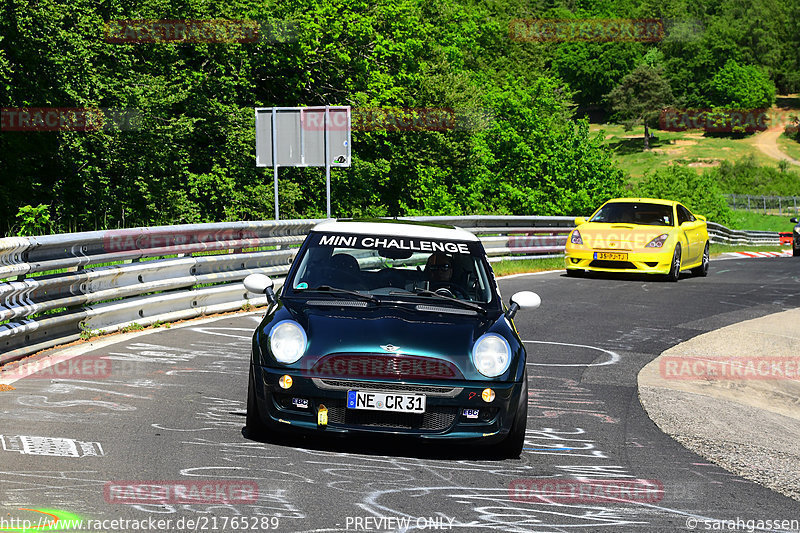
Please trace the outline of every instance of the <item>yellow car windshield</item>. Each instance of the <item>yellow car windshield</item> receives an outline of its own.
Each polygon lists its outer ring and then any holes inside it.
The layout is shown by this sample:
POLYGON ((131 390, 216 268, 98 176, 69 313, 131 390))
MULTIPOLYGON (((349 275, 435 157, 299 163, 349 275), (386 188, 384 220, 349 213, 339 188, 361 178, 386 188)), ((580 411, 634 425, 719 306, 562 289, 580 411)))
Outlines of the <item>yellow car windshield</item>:
POLYGON ((615 202, 604 205, 589 222, 612 223, 619 223, 658 226, 674 226, 672 206, 668 205, 636 202, 615 202))

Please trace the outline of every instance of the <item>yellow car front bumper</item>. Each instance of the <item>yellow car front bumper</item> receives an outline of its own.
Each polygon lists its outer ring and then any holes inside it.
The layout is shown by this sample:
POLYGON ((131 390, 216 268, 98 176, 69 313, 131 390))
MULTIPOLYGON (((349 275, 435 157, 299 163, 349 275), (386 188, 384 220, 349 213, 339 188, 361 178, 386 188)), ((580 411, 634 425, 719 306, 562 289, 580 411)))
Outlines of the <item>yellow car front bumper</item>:
POLYGON ((604 272, 616 272, 662 274, 669 274, 674 251, 671 247, 654 251, 642 251, 612 252, 616 254, 625 254, 624 259, 611 260, 605 259, 596 259, 595 253, 603 253, 588 248, 567 247, 565 259, 565 266, 567 270, 580 270, 604 272))

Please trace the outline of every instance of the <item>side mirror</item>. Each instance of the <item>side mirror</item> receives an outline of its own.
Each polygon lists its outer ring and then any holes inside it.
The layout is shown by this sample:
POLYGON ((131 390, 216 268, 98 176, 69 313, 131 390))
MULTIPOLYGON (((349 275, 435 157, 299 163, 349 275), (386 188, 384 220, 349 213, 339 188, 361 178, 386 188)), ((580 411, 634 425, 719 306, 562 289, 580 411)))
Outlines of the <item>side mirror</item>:
POLYGON ((506 314, 506 315, 511 320, 519 309, 535 309, 539 307, 541 303, 541 299, 538 294, 530 291, 522 291, 514 294, 510 299, 510 306, 506 314))
POLYGON ((574 223, 576 227, 586 223, 587 222, 585 218, 583 217, 577 217, 574 222, 574 223))
POLYGON ((790 222, 797 224, 798 222, 798 218, 795 217, 790 219, 790 222))
POLYGON ((277 301, 273 289, 273 282, 270 277, 263 274, 249 274, 244 280, 244 287, 250 292, 256 294, 265 294, 272 305, 277 301))

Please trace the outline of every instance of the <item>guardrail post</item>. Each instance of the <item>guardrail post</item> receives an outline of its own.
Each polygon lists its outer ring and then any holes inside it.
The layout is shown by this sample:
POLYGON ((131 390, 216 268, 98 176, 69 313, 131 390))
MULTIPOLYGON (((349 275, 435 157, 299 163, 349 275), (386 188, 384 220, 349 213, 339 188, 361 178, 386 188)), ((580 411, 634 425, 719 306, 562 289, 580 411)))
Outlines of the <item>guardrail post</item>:
POLYGON ((779 195, 778 199, 779 207, 779 215, 782 215, 782 207, 781 198, 779 195))
POLYGON ((750 197, 751 196, 747 195, 747 208, 749 212, 751 210, 750 197))
POLYGON ((766 202, 766 198, 763 194, 762 196, 763 203, 764 209, 764 214, 767 214, 766 202))

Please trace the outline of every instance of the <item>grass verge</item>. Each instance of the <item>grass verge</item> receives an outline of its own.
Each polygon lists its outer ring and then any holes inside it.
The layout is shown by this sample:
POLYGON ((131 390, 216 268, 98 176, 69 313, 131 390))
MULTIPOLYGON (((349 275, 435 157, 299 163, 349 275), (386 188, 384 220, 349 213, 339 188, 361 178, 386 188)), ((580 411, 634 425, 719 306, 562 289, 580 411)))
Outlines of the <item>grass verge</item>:
POLYGON ((651 139, 650 150, 643 150, 643 126, 625 132, 623 125, 613 124, 592 124, 589 130, 593 132, 603 131, 604 143, 610 147, 621 168, 630 174, 630 184, 636 184, 647 171, 678 163, 687 165, 701 171, 705 168, 717 166, 724 160, 732 162, 752 156, 758 165, 777 167, 777 162, 764 154, 755 146, 755 135, 713 136, 698 130, 675 132, 652 129, 651 131, 655 138, 651 139))
POLYGON ((767 215, 752 211, 746 211, 736 210, 732 212, 732 219, 728 226, 730 229, 760 231, 788 232, 792 231, 794 224, 789 221, 790 217, 797 216, 792 213, 788 213, 782 216, 778 215, 767 215))
MULTIPOLYGON (((778 137, 777 142, 779 149, 793 159, 800 160, 800 142, 794 140, 786 135, 786 133, 783 133, 778 137)), ((797 168, 796 166, 792 165, 788 168, 797 168)))
POLYGON ((505 276, 514 274, 538 272, 543 271, 564 269, 564 257, 551 257, 549 258, 517 260, 502 260, 492 264, 492 268, 497 276, 505 276))

